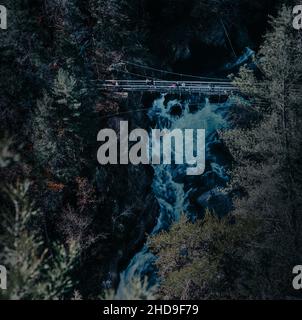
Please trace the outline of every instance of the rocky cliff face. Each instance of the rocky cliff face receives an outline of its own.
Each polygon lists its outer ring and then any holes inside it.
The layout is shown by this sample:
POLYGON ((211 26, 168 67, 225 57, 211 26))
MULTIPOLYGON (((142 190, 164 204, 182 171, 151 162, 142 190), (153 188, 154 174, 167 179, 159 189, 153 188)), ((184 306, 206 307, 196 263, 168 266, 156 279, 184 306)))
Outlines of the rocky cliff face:
POLYGON ((144 19, 148 38, 147 47, 160 64, 178 71, 197 74, 209 72, 214 68, 234 57, 234 53, 238 55, 248 46, 254 49, 260 44, 262 35, 267 26, 267 15, 274 13, 280 1, 271 0, 265 1, 253 1, 245 0, 239 1, 205 0, 201 1, 197 0, 188 1, 182 0, 156 1, 144 0, 144 19))

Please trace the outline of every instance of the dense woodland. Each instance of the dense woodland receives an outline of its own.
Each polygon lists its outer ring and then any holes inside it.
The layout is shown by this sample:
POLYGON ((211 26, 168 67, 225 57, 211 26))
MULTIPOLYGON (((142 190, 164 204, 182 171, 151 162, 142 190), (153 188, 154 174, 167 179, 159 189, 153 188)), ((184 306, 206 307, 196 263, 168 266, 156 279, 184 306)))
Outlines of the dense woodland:
MULTIPOLYGON (((173 71, 206 72, 216 64, 208 58, 215 52, 215 61, 228 61, 232 54, 219 19, 229 27, 234 50, 239 51, 250 45, 257 53, 255 60, 257 71, 244 67, 231 78, 241 90, 234 113, 232 130, 219 132, 232 159, 231 180, 226 190, 233 195, 233 209, 226 217, 208 210, 204 217, 192 222, 185 215, 167 231, 148 239, 149 248, 159 257, 156 262, 160 284, 153 296, 166 299, 278 299, 301 298, 291 287, 291 269, 302 261, 301 178, 301 101, 302 49, 301 34, 292 29, 291 1, 273 1, 195 0, 68 0, 1 0, 9 11, 8 31, 0 32, 0 89, 0 178, 1 184, 0 239, 0 263, 8 267, 11 284, 3 297, 13 299, 96 299, 113 298, 119 275, 137 249, 141 247, 157 219, 158 205, 152 191, 152 168, 145 166, 99 166, 96 161, 97 133, 102 127, 115 128, 120 117, 106 117, 141 106, 141 96, 132 95, 127 103, 98 90, 100 80, 116 77, 115 67, 123 61, 130 61, 173 71), (193 59, 187 60, 188 50, 193 52, 193 59), (203 60, 197 64, 201 51, 203 60), (268 24, 268 14, 274 15, 268 24)), ((146 283, 134 279, 133 288, 129 288, 129 298, 148 298, 146 283)), ((130 119, 132 127, 146 127, 148 120, 144 114, 136 114, 130 119)))

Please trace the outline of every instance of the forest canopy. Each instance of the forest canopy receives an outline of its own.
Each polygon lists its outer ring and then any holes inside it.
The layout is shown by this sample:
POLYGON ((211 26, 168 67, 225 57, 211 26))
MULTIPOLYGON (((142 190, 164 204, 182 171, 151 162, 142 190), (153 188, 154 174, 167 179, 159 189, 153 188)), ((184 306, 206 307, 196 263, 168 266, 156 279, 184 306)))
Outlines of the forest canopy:
MULTIPOLYGON (((1 299, 117 299, 121 273, 139 250, 150 250, 159 282, 150 284, 147 275, 134 275, 125 288, 124 296, 130 299, 279 299, 300 298, 298 292, 293 291, 291 280, 293 266, 301 264, 302 233, 301 228, 301 107, 302 49, 301 34, 292 27, 292 1, 172 0, 167 1, 133 0, 44 0, 1 0, 8 11, 8 28, 0 31, 0 240, 0 263, 7 267, 10 278, 9 290, 0 292, 1 299), (187 190, 206 193, 182 208, 183 214, 179 219, 156 234, 152 233, 158 222, 163 202, 158 200, 158 194, 169 193, 169 189, 154 190, 155 169, 150 166, 123 165, 103 166, 97 162, 98 132, 106 127, 117 131, 119 121, 129 120, 129 130, 156 126, 146 110, 158 96, 132 94, 126 99, 100 90, 99 84, 106 79, 136 79, 139 66, 155 67, 137 75, 142 79, 168 78, 165 69, 171 75, 189 73, 193 77, 218 75, 225 78, 231 71, 224 69, 227 63, 237 60, 247 46, 256 53, 253 62, 232 71, 231 80, 241 93, 230 98, 233 104, 229 128, 213 132, 211 149, 218 149, 214 161, 221 161, 230 172, 207 162, 206 167, 210 174, 185 180, 187 190), (205 206, 203 200, 213 196, 214 206, 205 206), (218 207, 216 199, 226 198, 225 194, 231 197, 218 207), (204 192, 209 185, 214 194, 204 192), (197 181, 197 191, 190 188, 197 181)), ((162 178, 170 186, 178 178, 171 174, 162 178)), ((176 199, 164 203, 169 210, 176 199)), ((196 101, 190 108, 194 117, 196 110, 196 101)), ((167 111, 169 102, 165 101, 162 108, 167 111)), ((175 100, 175 96, 168 94, 166 99, 175 100)), ((178 102, 178 106, 185 100, 182 96, 178 102)))

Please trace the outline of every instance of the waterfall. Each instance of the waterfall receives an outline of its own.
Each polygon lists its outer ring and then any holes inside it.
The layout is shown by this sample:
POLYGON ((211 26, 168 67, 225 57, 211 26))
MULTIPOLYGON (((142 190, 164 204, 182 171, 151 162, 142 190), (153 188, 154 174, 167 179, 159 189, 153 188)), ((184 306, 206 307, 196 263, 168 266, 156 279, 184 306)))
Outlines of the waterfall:
MULTIPOLYGON (((227 113, 231 103, 230 101, 215 104, 206 99, 204 101, 195 103, 193 96, 191 101, 186 101, 175 99, 165 103, 166 97, 167 96, 163 95, 154 101, 152 107, 148 113, 151 122, 155 124, 156 128, 163 129, 206 129, 206 157, 209 164, 205 175, 211 173, 216 175, 222 180, 226 180, 227 177, 223 166, 216 162, 210 147, 211 143, 215 142, 217 138, 215 134, 218 129, 227 127, 227 113), (173 110, 176 106, 179 109, 177 115, 173 115, 173 110), (196 107, 194 111, 190 110, 194 102, 196 107)), ((190 214, 189 198, 190 194, 195 193, 197 198, 202 198, 203 194, 198 194, 198 185, 202 183, 201 175, 189 188, 185 188, 185 177, 186 165, 154 165, 154 177, 152 187, 156 198, 159 204, 159 214, 156 225, 153 230, 152 235, 167 229, 173 222, 177 221, 182 213, 190 214)), ((120 275, 120 281, 116 295, 116 299, 126 299, 129 288, 129 284, 133 278, 138 276, 142 278, 148 276, 149 282, 153 284, 157 281, 156 276, 156 271, 154 267, 155 256, 148 251, 148 247, 144 245, 141 251, 134 256, 125 270, 120 275)))

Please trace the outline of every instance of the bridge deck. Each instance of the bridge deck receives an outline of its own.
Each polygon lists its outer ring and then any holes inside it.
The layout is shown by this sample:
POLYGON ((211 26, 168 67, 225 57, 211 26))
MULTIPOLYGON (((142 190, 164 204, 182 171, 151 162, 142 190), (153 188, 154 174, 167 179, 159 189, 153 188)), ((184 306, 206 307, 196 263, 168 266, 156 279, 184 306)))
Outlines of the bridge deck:
POLYGON ((237 89, 229 82, 216 82, 194 81, 176 81, 136 80, 105 80, 101 85, 101 90, 117 92, 149 92, 172 93, 200 93, 210 95, 219 95, 230 94, 237 89))

